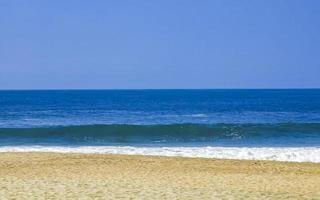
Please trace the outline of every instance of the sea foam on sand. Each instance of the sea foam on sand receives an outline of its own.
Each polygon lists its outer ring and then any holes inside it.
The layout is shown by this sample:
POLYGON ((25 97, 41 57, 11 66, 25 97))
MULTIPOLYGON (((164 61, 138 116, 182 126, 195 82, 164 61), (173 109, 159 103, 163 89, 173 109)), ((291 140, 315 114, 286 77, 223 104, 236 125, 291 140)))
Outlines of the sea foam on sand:
POLYGON ((263 147, 259 148, 237 147, 147 147, 119 146, 78 146, 76 147, 66 146, 0 146, 0 152, 45 152, 68 153, 87 153, 110 154, 142 155, 165 156, 195 157, 229 159, 258 160, 290 161, 295 162, 309 162, 320 163, 320 147, 263 147))

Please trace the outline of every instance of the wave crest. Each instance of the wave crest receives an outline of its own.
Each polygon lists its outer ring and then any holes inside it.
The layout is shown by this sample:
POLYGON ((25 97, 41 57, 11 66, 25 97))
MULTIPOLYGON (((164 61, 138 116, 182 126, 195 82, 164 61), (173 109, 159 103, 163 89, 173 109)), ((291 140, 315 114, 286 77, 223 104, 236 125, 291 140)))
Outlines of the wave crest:
POLYGON ((156 125, 134 125, 124 124, 102 125, 91 125, 75 126, 55 127, 33 128, 0 128, 0 144, 13 142, 30 143, 46 143, 63 142, 71 144, 84 143, 98 144, 117 143, 168 143, 191 142, 212 142, 222 140, 232 140, 232 141, 248 139, 260 140, 272 138, 275 139, 282 138, 314 138, 314 142, 320 141, 320 123, 288 123, 284 124, 198 124, 178 124, 156 125))

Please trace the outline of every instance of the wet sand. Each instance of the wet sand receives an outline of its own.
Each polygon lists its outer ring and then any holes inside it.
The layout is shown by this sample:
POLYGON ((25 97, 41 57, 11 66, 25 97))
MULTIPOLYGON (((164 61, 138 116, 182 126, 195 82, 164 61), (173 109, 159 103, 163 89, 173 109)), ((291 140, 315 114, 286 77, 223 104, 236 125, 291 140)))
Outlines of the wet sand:
POLYGON ((1 199, 171 199, 179 199, 183 200, 192 199, 320 199, 320 164, 312 163, 300 163, 260 161, 221 160, 211 159, 141 156, 81 154, 35 153, 0 153, 0 193, 1 199))

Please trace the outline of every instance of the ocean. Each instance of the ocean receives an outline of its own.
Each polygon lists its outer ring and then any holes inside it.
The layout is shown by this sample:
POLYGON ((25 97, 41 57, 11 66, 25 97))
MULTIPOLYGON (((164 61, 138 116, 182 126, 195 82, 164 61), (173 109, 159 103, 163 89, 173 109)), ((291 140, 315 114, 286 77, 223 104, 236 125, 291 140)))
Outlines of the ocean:
POLYGON ((236 159, 251 159, 308 162, 320 162, 320 89, 307 89, 255 90, 250 90, 74 90, 0 91, 0 152, 26 152, 33 151, 56 152, 97 153, 131 154, 146 155, 177 156, 236 159))

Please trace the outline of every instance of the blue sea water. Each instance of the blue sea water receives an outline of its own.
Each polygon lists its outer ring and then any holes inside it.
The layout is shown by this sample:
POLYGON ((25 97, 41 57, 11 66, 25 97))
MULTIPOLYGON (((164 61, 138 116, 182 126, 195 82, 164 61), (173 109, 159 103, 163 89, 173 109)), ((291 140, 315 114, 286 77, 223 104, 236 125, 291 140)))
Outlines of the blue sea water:
POLYGON ((320 147, 320 89, 302 89, 300 90, 72 90, 28 91, 0 91, 0 146, 34 145, 61 146, 128 146, 183 146, 187 147, 212 146, 241 147, 320 147))

